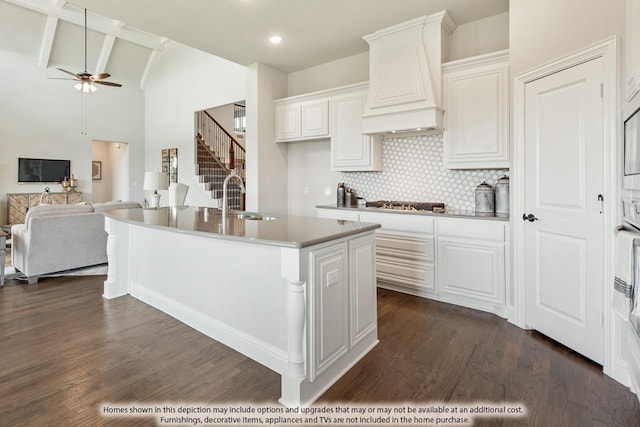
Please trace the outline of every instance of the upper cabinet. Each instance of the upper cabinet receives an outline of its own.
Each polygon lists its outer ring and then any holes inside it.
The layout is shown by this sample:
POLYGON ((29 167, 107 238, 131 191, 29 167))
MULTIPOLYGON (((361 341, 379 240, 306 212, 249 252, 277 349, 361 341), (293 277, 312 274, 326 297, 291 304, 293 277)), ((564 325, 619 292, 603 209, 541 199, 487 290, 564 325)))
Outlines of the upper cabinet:
POLYGON ((382 144, 381 137, 362 134, 362 114, 367 96, 367 90, 357 89, 355 91, 336 95, 331 98, 331 169, 335 171, 382 171, 382 144))
POLYGON ((444 142, 444 167, 448 169, 509 168, 509 56, 506 50, 443 64, 443 74, 445 119, 444 142))
POLYGON ((280 142, 326 138, 330 136, 329 127, 329 97, 317 99, 308 99, 300 98, 276 101, 276 142, 280 142))
POLYGON ((640 0, 626 0, 625 5, 625 16, 626 20, 625 25, 625 31, 626 39, 625 46, 626 68, 626 98, 629 103, 640 91, 640 0))
POLYGON ((289 142, 331 138, 331 171, 382 171, 382 136, 363 135, 362 115, 368 94, 368 83, 364 82, 308 94, 286 98, 275 101, 276 121, 276 142, 289 142))

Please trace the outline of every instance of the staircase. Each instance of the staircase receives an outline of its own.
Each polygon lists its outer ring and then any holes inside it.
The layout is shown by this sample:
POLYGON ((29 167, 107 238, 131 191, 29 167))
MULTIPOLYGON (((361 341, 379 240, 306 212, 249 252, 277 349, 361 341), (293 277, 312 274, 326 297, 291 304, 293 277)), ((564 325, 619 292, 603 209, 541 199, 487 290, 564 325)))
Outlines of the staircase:
MULTIPOLYGON (((246 156, 245 149, 206 111, 196 112, 196 150, 197 156, 196 173, 198 181, 203 186, 203 190, 208 192, 211 198, 221 200, 223 196, 223 181, 233 168, 245 182, 246 176, 246 156)), ((240 186, 233 180, 228 183, 228 205, 230 209, 239 210, 244 210, 245 202, 244 194, 240 192, 240 186)))

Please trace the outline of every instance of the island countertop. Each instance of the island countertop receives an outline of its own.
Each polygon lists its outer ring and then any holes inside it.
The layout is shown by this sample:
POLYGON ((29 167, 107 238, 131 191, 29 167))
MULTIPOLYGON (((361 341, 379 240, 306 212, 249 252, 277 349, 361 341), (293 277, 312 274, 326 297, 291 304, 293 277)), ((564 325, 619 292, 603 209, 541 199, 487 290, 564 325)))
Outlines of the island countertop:
POLYGON ((220 208, 185 206, 181 207, 144 208, 113 210, 104 212, 105 216, 128 223, 183 233, 215 238, 286 247, 301 248, 376 229, 381 226, 378 224, 298 216, 263 215, 246 212, 232 211, 224 222, 220 208), (270 218, 256 221, 255 216, 270 218))

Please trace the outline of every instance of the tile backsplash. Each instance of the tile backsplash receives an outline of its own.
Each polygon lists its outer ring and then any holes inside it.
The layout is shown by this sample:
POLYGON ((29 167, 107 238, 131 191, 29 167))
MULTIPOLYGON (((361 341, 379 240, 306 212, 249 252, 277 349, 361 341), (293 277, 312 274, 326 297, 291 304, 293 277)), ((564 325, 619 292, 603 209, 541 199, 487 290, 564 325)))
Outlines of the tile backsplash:
POLYGON ((493 186, 500 177, 510 172, 506 169, 448 170, 443 168, 443 139, 441 134, 394 137, 383 139, 383 172, 341 172, 341 179, 347 187, 355 189, 357 195, 369 200, 387 200, 437 202, 444 202, 448 209, 463 210, 473 210, 475 206, 475 186, 485 181, 493 186))

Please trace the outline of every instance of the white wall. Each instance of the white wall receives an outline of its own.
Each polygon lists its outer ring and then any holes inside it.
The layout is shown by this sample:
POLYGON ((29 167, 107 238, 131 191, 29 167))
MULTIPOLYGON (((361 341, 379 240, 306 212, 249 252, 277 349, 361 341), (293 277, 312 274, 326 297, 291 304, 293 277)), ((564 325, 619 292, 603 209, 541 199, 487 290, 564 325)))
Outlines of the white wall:
POLYGON ((515 0, 510 0, 510 34, 509 39, 510 47, 511 69, 512 74, 517 74, 614 35, 624 35, 624 0, 515 0))
POLYGON ((102 176, 100 180, 92 180, 92 201, 97 202, 105 202, 113 200, 130 200, 129 181, 129 167, 128 144, 109 141, 93 141, 93 152, 92 161, 102 161, 102 176))
POLYGON ((112 200, 113 190, 112 177, 113 175, 109 149, 110 143, 102 141, 94 141, 92 145, 92 161, 100 161, 102 165, 102 172, 100 180, 92 180, 92 201, 97 202, 104 202, 112 200))
POLYGON ((506 49, 509 49, 509 12, 499 14, 458 26, 452 34, 450 39, 449 60, 451 61, 506 49))
MULTIPOLYGON (((246 71, 245 67, 190 47, 171 41, 159 56, 145 87, 145 116, 144 120, 146 132, 145 155, 145 165, 130 176, 132 181, 141 186, 145 170, 161 170, 161 149, 178 147, 178 181, 190 186, 185 204, 211 206, 216 205, 201 188, 196 179, 195 165, 194 124, 194 112, 245 99, 246 71)), ((168 203, 168 195, 165 190, 160 201, 163 205, 168 203)))
POLYGON ((91 200, 92 139, 127 141, 131 149, 131 168, 143 169, 144 160, 144 97, 137 83, 120 80, 123 88, 100 87, 96 93, 84 95, 86 112, 86 135, 82 134, 82 95, 73 88, 73 81, 47 79, 47 77, 59 77, 59 71, 52 69, 42 69, 37 66, 37 58, 0 50, 0 142, 0 222, 4 223, 6 216, 6 193, 25 192, 42 192, 46 185, 53 191, 61 191, 61 185, 37 184, 17 185, 17 157, 28 157, 62 159, 70 159, 72 172, 78 180, 78 191, 83 192, 85 200, 91 200))
POLYGON ((318 141, 290 143, 288 147, 289 166, 288 173, 289 215, 317 216, 315 206, 322 204, 336 204, 335 188, 340 181, 341 173, 330 171, 330 141, 326 139, 318 141), (325 187, 330 189, 330 195, 325 195, 325 187))
POLYGON ((247 120, 246 145, 247 158, 246 203, 246 210, 265 213, 286 214, 288 205, 287 184, 288 166, 287 162, 288 154, 288 149, 286 144, 275 143, 275 110, 273 101, 286 96, 286 73, 262 64, 253 64, 247 68, 247 94, 246 98, 247 120))
POLYGON ((288 74, 288 87, 287 96, 292 96, 337 87, 369 80, 369 56, 368 51, 360 54, 355 55, 288 74))

